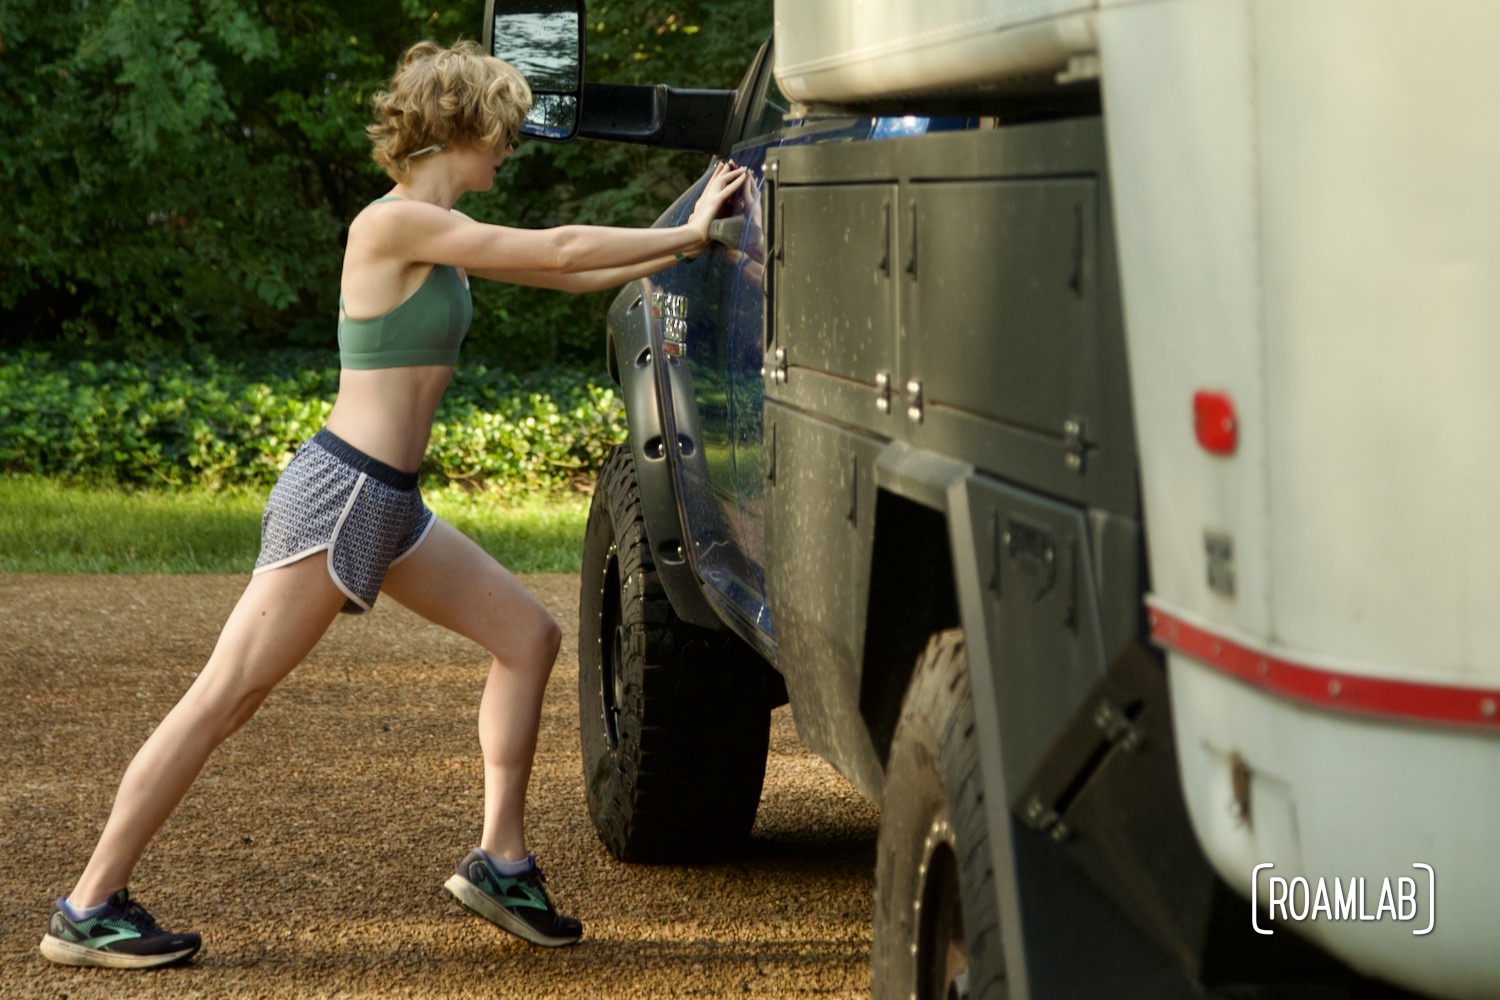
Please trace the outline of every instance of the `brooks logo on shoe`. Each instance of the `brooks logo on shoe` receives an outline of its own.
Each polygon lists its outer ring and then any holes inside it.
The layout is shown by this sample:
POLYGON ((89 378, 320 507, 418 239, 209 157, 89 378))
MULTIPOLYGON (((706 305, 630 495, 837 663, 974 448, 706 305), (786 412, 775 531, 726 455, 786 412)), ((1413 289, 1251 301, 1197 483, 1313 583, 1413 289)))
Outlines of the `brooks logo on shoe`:
POLYGON ((513 907, 527 907, 539 909, 544 911, 549 909, 549 905, 546 899, 539 890, 525 883, 511 880, 511 884, 504 886, 504 897, 508 906, 513 907))
POLYGON ((75 925, 71 924, 59 913, 55 913, 50 922, 50 929, 53 934, 65 940, 80 943, 87 943, 89 947, 102 948, 120 941, 141 937, 140 930, 121 921, 94 919, 82 921, 75 925))
POLYGON ((501 900, 509 908, 535 908, 545 911, 550 908, 545 895, 538 889, 519 878, 500 876, 487 865, 477 862, 470 867, 470 880, 479 885, 489 894, 501 900))

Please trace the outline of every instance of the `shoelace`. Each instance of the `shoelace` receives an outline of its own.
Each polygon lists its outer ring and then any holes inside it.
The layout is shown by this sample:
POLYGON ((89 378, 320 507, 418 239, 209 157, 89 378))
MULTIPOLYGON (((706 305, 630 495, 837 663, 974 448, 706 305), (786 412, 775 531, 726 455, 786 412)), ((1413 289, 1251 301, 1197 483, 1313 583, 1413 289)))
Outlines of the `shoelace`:
POLYGON ((130 899, 127 894, 121 905, 121 918, 144 935, 159 931, 159 927, 154 919, 140 903, 130 899))
POLYGON ((533 887, 541 894, 542 900, 546 905, 546 911, 549 916, 556 919, 558 915, 555 907, 545 887, 547 881, 545 876, 539 867, 535 867, 532 871, 517 876, 519 880, 533 887))

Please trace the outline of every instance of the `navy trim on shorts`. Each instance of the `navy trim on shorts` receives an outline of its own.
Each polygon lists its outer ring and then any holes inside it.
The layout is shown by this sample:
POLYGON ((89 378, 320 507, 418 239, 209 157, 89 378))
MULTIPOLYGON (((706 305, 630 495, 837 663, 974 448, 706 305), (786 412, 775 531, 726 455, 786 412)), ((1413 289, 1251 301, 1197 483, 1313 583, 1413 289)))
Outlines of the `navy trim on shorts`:
POLYGON ((418 473, 399 470, 364 453, 325 428, 320 428, 310 441, 352 468, 396 489, 407 491, 415 489, 418 484, 418 473))

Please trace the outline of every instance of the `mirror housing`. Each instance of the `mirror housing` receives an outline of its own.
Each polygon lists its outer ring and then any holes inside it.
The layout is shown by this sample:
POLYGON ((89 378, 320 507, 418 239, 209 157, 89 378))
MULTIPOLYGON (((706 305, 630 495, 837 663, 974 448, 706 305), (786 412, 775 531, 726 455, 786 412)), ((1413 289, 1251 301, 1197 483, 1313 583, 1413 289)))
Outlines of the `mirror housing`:
POLYGON ((589 83, 585 89, 585 108, 579 134, 584 137, 714 154, 721 152, 727 127, 737 94, 732 90, 676 89, 664 85, 640 86, 589 83))
POLYGON ((734 90, 677 89, 662 85, 646 86, 584 83, 586 13, 584 0, 485 0, 483 44, 487 51, 517 67, 533 89, 534 103, 520 132, 529 137, 551 141, 569 141, 575 136, 713 154, 722 153, 737 94, 734 90))

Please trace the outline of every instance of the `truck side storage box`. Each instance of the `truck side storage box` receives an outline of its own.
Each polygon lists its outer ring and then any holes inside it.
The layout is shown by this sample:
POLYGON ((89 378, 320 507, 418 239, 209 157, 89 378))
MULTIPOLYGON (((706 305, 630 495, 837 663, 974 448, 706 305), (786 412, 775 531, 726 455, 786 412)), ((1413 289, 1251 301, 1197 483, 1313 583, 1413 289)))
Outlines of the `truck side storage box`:
POLYGON ((767 386, 768 400, 828 415, 878 436, 933 450, 1052 496, 1132 517, 1138 512, 1134 453, 1102 139, 1097 119, 887 140, 876 144, 788 146, 772 154, 777 235, 771 263, 777 292, 767 334, 767 356, 783 370, 767 386))

